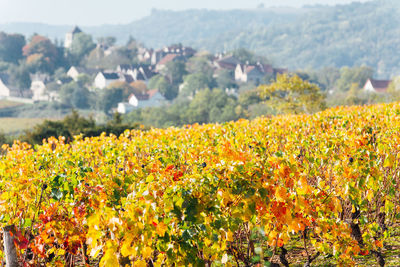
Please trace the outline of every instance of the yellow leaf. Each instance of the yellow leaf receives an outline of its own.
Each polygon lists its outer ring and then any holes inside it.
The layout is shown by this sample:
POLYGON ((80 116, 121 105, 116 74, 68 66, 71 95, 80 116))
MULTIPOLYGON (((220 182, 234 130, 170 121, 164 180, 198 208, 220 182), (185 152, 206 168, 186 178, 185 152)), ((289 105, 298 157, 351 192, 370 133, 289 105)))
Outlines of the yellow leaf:
POLYGON ((167 231, 168 227, 162 222, 161 222, 157 225, 156 232, 157 234, 162 237, 164 236, 166 231, 167 231))
POLYGON ((119 266, 118 258, 117 257, 116 245, 113 240, 109 240, 106 244, 106 249, 105 253, 100 262, 100 266, 119 266))
POLYGON ((150 247, 146 247, 142 249, 142 254, 143 258, 147 258, 146 259, 151 257, 153 251, 152 250, 150 247))
POLYGON ((134 267, 147 267, 147 265, 146 261, 142 260, 138 260, 134 262, 134 267))
POLYGON ((286 189, 282 187, 278 187, 278 188, 275 193, 276 200, 278 201, 285 202, 287 199, 287 194, 286 189))
POLYGON ((227 241, 232 242, 233 242, 234 238, 234 235, 232 231, 228 230, 227 235, 227 241))

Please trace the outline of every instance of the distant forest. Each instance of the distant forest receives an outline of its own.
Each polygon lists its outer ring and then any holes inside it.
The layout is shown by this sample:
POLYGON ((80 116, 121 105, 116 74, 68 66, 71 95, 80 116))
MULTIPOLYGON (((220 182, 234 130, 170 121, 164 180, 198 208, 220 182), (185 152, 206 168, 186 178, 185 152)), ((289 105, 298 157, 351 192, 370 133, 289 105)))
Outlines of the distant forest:
MULTIPOLYGON (((124 42, 131 36, 142 42, 147 46, 156 48, 172 43, 183 43, 198 49, 203 49, 212 52, 228 51, 242 47, 253 51, 291 69, 305 68, 314 69, 326 66, 338 67, 367 65, 375 69, 378 78, 387 78, 400 74, 400 55, 399 51, 400 47, 400 1, 390 0, 377 0, 364 3, 355 2, 347 5, 327 6, 307 6, 300 9, 264 9, 220 11, 205 10, 167 11, 154 9, 151 15, 126 25, 109 25, 94 27, 81 27, 84 31, 96 37, 103 36, 115 36, 120 42, 124 42)), ((0 26, 0 30, 8 32, 19 32, 29 36, 35 32, 54 38, 63 39, 65 32, 72 26, 55 26, 40 24, 13 23, 0 26)))

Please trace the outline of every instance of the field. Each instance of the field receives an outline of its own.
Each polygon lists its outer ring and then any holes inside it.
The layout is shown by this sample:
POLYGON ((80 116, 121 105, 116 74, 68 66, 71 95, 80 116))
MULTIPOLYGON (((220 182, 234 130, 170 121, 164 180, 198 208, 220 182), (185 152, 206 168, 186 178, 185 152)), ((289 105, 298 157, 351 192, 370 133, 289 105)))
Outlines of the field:
POLYGON ((273 266, 277 264, 285 266, 372 266, 400 266, 400 192, 400 103, 360 107, 334 108, 312 115, 291 115, 240 121, 222 124, 194 125, 177 128, 126 131, 122 136, 78 137, 68 145, 63 138, 51 138, 42 145, 32 148, 27 144, 19 143, 4 148, 7 152, 0 157, 0 226, 12 226, 20 263, 27 265, 75 266, 79 265, 100 266, 273 266))
POLYGON ((4 117, 0 117, 0 132, 2 132, 6 134, 17 134, 22 133, 24 130, 28 130, 32 128, 36 125, 41 123, 46 119, 42 118, 24 118, 4 117))
POLYGON ((13 107, 23 105, 22 103, 6 100, 1 100, 0 98, 0 109, 5 108, 13 107))

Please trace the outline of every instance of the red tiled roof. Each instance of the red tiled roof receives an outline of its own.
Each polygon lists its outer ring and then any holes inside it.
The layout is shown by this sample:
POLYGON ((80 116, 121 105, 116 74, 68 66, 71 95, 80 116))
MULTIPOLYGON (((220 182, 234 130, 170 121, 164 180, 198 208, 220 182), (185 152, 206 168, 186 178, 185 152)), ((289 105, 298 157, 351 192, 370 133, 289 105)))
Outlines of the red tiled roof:
POLYGON ((138 99, 136 100, 147 100, 149 99, 149 95, 147 94, 131 94, 128 99, 129 99, 133 96, 134 96, 138 99))
POLYGON ((146 93, 150 96, 148 97, 151 98, 159 91, 156 89, 151 89, 153 90, 150 90, 146 93))
POLYGON ((168 54, 160 60, 158 64, 160 65, 164 65, 169 62, 173 61, 178 55, 176 54, 168 54))
POLYGON ((256 66, 250 65, 248 66, 246 66, 245 69, 245 73, 249 73, 253 70, 256 69, 256 66))

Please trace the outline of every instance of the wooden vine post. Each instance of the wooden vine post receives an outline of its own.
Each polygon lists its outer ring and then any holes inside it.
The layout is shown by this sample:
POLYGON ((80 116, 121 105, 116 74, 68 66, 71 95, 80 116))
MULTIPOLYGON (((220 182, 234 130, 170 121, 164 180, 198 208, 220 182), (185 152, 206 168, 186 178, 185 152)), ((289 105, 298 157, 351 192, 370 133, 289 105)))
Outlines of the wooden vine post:
POLYGON ((15 226, 14 225, 10 225, 3 228, 3 234, 4 248, 6 264, 6 267, 17 267, 19 266, 18 262, 17 253, 14 241, 15 226))

